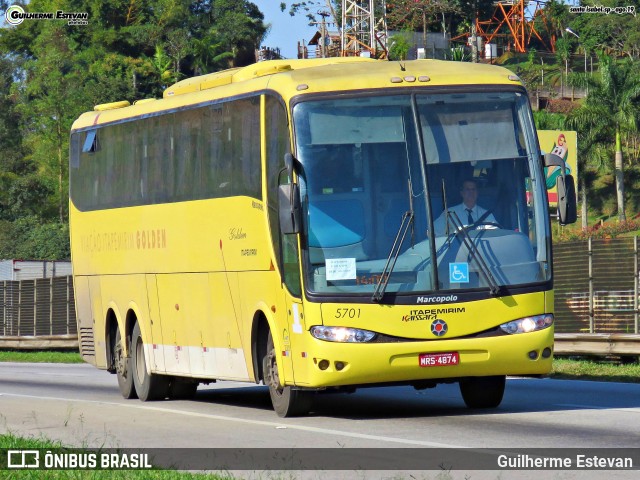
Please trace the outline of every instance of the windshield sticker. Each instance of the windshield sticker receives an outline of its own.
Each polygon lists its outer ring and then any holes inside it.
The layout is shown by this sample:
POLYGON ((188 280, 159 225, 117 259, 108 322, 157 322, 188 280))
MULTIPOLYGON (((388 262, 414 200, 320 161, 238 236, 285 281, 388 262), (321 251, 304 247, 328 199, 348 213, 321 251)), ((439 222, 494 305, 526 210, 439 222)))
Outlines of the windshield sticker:
POLYGON ((326 281, 345 280, 356 280, 356 258, 344 258, 342 259, 326 259, 326 281))
POLYGON ((449 274, 451 283, 469 283, 469 267, 468 263, 449 263, 449 274))

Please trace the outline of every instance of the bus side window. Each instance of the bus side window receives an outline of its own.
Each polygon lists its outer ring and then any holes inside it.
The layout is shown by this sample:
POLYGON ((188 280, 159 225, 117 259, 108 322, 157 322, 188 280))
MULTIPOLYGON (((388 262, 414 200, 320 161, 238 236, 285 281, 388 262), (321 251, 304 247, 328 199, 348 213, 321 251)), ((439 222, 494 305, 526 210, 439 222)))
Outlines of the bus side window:
POLYGON ((283 105, 275 96, 265 95, 265 124, 264 128, 266 139, 267 201, 268 216, 274 253, 281 272, 283 281, 291 293, 296 296, 301 296, 301 285, 298 248, 296 235, 283 235, 280 230, 278 214, 278 188, 280 184, 285 184, 289 182, 286 171, 283 171, 284 165, 284 154, 290 152, 290 145, 287 115, 283 105))
MULTIPOLYGON (((299 252, 296 234, 283 234, 277 231, 281 238, 282 271, 284 282, 294 296, 301 296, 301 289, 299 263, 299 252)), ((288 178, 285 170, 280 177, 280 185, 288 184, 288 178)))

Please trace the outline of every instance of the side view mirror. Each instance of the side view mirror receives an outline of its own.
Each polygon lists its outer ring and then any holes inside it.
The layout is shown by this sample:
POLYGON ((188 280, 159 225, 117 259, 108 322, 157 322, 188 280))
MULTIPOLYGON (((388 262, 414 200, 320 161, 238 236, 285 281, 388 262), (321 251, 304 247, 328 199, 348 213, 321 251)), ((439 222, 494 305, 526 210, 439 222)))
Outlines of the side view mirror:
POLYGON ((301 203, 299 185, 293 182, 294 167, 296 160, 291 153, 284 154, 284 162, 288 177, 289 183, 278 186, 278 200, 280 229, 283 234, 295 234, 300 232, 301 228, 301 203))
POLYGON ((547 153, 544 157, 544 167, 558 166, 561 170, 561 174, 556 181, 556 186, 558 197, 558 218, 561 225, 565 225, 575 223, 577 219, 577 205, 575 183, 573 176, 566 173, 566 164, 562 158, 552 153, 547 153))
POLYGON ((558 214, 560 226, 575 223, 577 219, 577 205, 575 189, 575 182, 572 175, 564 175, 557 178, 556 186, 558 194, 558 214))

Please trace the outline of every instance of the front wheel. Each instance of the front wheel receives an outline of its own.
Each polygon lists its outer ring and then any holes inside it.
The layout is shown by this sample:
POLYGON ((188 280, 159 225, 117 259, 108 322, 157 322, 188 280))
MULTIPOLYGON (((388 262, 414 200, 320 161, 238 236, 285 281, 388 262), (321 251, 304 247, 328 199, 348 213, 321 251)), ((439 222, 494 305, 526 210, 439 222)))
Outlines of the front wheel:
POLYGON ((170 383, 169 382, 169 377, 148 373, 146 367, 143 341, 140 330, 139 323, 136 323, 133 330, 131 345, 131 350, 133 377, 135 388, 139 398, 143 401, 158 400, 166 398, 169 392, 170 383))
POLYGON ((274 409, 279 417, 288 417, 304 415, 308 413, 312 405, 312 399, 311 392, 296 390, 289 386, 282 386, 280 383, 280 375, 278 369, 276 358, 276 351, 271 333, 269 333, 267 344, 267 352, 263 360, 264 382, 268 385, 271 401, 274 409))
POLYGON ((506 376, 489 376, 487 377, 470 377, 459 382, 460 390, 465 404, 470 408, 478 408, 482 409, 491 408, 495 408, 499 406, 502 400, 505 388, 506 380, 506 376))

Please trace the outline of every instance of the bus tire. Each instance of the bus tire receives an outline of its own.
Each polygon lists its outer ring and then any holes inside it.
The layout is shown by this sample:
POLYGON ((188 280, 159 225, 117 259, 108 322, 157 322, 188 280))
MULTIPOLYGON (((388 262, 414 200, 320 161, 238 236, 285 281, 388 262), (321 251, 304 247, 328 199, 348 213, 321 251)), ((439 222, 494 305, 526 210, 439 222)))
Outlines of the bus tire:
POLYGON ((134 385, 138 396, 142 401, 160 400, 167 397, 169 389, 169 377, 155 374, 150 374, 147 372, 144 353, 144 345, 140 330, 139 323, 136 322, 133 331, 131 343, 131 354, 134 385))
POLYGON ((485 377, 470 377, 459 382, 460 390, 465 404, 470 408, 477 408, 482 409, 491 408, 495 408, 499 406, 502 400, 505 388, 506 380, 506 376, 487 376, 485 377))
POLYGON ((124 346, 119 328, 117 328, 113 355, 115 363, 116 370, 119 388, 123 397, 126 399, 130 399, 137 398, 137 394, 134 386, 131 353, 131 345, 127 346, 128 355, 125 355, 124 350, 124 346))
POLYGON ((267 343, 267 351, 263 361, 264 382, 269 388, 270 397, 273 407, 279 417, 290 417, 304 415, 308 413, 312 405, 312 399, 311 392, 297 390, 289 386, 281 386, 276 357, 276 353, 273 340, 271 333, 269 333, 267 343))
POLYGON ((177 400, 188 400, 194 398, 198 386, 198 382, 191 381, 187 379, 183 379, 178 377, 172 377, 170 383, 169 391, 168 395, 170 399, 177 400))

